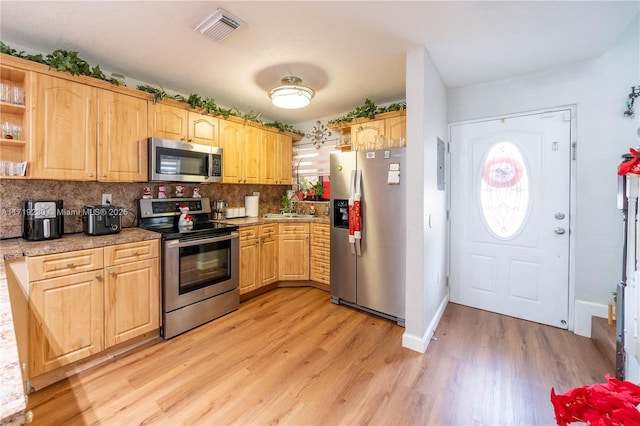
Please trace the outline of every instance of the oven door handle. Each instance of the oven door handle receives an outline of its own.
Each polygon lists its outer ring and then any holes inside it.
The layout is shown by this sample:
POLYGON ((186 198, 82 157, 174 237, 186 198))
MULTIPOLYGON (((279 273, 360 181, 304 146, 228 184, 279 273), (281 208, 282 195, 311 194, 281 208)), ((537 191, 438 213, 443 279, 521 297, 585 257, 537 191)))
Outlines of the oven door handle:
POLYGON ((239 232, 231 232, 230 234, 218 237, 198 239, 194 240, 181 242, 178 240, 174 240, 166 242, 166 247, 172 249, 176 248, 180 248, 211 243, 225 241, 239 238, 239 232))

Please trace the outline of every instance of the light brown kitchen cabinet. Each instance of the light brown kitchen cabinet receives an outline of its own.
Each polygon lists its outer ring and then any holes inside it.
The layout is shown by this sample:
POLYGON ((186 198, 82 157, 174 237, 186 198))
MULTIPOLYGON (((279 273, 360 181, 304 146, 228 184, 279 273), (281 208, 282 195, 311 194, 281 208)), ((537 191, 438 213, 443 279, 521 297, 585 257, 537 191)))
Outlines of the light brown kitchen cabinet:
POLYGON ((219 139, 219 145, 223 150, 223 183, 241 183, 242 175, 242 157, 244 138, 244 125, 233 121, 224 120, 220 120, 219 139))
POLYGON ((148 240, 139 242, 40 256, 28 257, 29 292, 28 297, 28 376, 32 378, 100 352, 112 346, 159 329, 160 315, 159 240, 148 240))
POLYGON ((29 258, 30 283, 29 300, 29 376, 34 377, 102 351, 104 347, 103 330, 104 301, 102 248, 29 258), (38 280, 45 277, 51 278, 38 280))
POLYGON ((277 137, 277 141, 275 162, 276 166, 276 184, 281 184, 288 185, 292 184, 292 137, 278 132, 277 137))
POLYGON ((255 184, 260 183, 260 162, 259 158, 261 151, 262 140, 263 136, 263 130, 252 126, 247 125, 244 129, 244 143, 242 149, 242 166, 241 183, 246 183, 255 184))
POLYGON ((98 180, 108 182, 143 182, 147 181, 148 172, 147 167, 147 139, 148 135, 147 114, 147 100, 111 91, 100 89, 98 93, 98 108, 100 120, 98 130, 98 180))
POLYGON ((330 232, 329 225, 315 223, 311 223, 310 238, 310 280, 329 285, 330 281, 330 232))
MULTIPOLYGON (((24 104, 19 104, 8 101, 0 102, 0 123, 8 122, 21 128, 20 133, 9 138, 4 137, 5 135, 0 134, 0 160, 4 161, 21 162, 28 161, 30 134, 31 103, 30 94, 30 86, 31 72, 14 68, 0 64, 0 82, 4 84, 9 84, 23 91, 25 95, 25 100, 24 104)), ((4 176, 1 178, 16 178, 13 176, 4 176)))
POLYGON ((260 286, 260 264, 259 255, 260 251, 259 230, 258 226, 240 228, 239 255, 240 262, 239 275, 239 291, 241 295, 256 289, 260 286))
POLYGON ((399 146, 399 140, 401 137, 406 139, 406 115, 402 115, 385 119, 385 141, 389 138, 393 138, 396 147, 399 146))
POLYGON ((105 349, 133 338, 158 329, 160 320, 160 288, 158 250, 158 241, 154 240, 104 247, 105 265, 105 349))
POLYGON ((280 223, 278 226, 278 272, 279 280, 283 281, 290 280, 309 280, 309 223, 280 223))
POLYGON ((259 253, 260 261, 260 286, 267 285, 278 281, 278 248, 277 225, 276 223, 260 225, 260 249, 259 253))
POLYGON ((259 170, 260 176, 259 181, 263 184, 274 184, 278 183, 277 168, 277 163, 280 159, 278 149, 278 134, 274 132, 266 131, 261 130, 259 161, 259 170))
POLYGON ((186 141, 188 132, 188 110, 163 103, 148 102, 149 126, 148 132, 150 136, 177 141, 186 141))
POLYGON ((215 117, 190 111, 188 112, 188 130, 187 141, 200 144, 218 147, 219 145, 219 132, 220 120, 215 117))
POLYGON ((356 124, 351 126, 351 143, 357 150, 374 149, 380 135, 384 135, 385 131, 385 124, 384 120, 373 120, 367 122, 356 124))
POLYGON ((96 144, 96 89, 86 85, 42 74, 34 73, 34 98, 35 123, 32 141, 31 172, 29 177, 41 179, 80 180, 96 180, 97 167, 96 144))
POLYGON ((212 146, 219 146, 219 119, 215 117, 165 103, 149 103, 149 134, 154 137, 166 139, 200 144, 212 146))

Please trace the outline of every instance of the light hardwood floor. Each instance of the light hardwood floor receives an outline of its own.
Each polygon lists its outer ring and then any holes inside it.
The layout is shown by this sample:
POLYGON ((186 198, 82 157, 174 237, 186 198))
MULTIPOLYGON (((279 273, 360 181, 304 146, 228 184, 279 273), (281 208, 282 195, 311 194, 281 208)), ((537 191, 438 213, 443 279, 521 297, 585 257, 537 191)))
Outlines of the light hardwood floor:
POLYGON ((160 424, 171 425, 266 424, 309 425, 388 425, 555 425, 549 398, 551 387, 562 393, 572 387, 604 381, 608 363, 591 340, 562 330, 449 303, 427 353, 422 355, 401 347, 403 329, 393 323, 350 308, 331 304, 327 293, 313 288, 280 288, 245 302, 239 310, 173 339, 121 357, 106 365, 91 369, 30 395, 28 406, 34 412, 34 424, 92 424, 115 425, 160 424))

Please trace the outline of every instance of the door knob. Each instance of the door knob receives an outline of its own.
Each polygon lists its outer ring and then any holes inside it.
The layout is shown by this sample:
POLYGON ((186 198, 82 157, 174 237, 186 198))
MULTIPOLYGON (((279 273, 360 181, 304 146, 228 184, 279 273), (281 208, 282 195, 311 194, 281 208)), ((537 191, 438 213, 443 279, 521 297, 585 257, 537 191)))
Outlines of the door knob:
POLYGON ((563 234, 565 233, 565 229, 561 227, 557 227, 553 229, 556 234, 563 234))
POLYGON ((561 212, 557 212, 554 216, 556 219, 561 220, 565 218, 565 214, 561 212))

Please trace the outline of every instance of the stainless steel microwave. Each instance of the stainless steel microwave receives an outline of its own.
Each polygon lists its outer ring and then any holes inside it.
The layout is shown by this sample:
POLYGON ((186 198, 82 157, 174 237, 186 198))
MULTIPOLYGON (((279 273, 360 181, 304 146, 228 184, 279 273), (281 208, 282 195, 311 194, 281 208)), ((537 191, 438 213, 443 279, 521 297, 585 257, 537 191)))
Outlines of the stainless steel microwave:
POLYGON ((223 152, 222 148, 157 138, 149 138, 148 143, 149 160, 148 164, 150 181, 193 182, 203 183, 222 182, 223 152))

